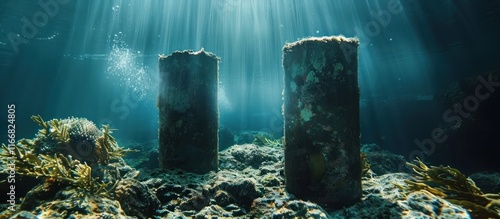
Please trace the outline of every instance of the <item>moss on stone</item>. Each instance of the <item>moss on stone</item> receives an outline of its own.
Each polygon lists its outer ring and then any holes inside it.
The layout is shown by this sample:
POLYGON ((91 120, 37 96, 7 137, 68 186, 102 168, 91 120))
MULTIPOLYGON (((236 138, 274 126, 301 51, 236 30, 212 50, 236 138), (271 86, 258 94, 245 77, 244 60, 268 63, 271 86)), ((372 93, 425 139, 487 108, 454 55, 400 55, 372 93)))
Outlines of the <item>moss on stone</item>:
POLYGON ((319 79, 318 79, 313 71, 310 71, 307 76, 306 79, 306 83, 318 83, 319 81, 319 79))
POLYGON ((311 110, 307 109, 302 109, 300 112, 301 119, 306 122, 310 120, 311 118, 312 116, 313 118, 313 112, 312 114, 311 110))

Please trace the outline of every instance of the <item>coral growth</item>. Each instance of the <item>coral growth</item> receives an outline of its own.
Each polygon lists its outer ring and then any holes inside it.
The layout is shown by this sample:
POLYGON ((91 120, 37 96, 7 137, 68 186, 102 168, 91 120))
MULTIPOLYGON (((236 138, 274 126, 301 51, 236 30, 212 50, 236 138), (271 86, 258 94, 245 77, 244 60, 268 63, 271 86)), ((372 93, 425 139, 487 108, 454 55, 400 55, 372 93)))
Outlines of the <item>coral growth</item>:
POLYGON ((32 142, 36 154, 51 154, 55 153, 68 154, 81 161, 91 164, 99 163, 104 164, 108 163, 112 157, 120 157, 124 155, 126 151, 116 146, 117 144, 115 140, 111 135, 112 131, 109 126, 104 125, 100 131, 93 122, 83 118, 71 118, 59 120, 55 119, 46 122, 39 116, 31 116, 34 121, 43 128, 39 131, 36 139, 32 142))
POLYGON ((2 144, 2 151, 0 154, 0 160, 4 163, 8 163, 14 161, 16 173, 28 176, 45 178, 49 181, 56 181, 66 183, 85 190, 91 194, 108 194, 113 187, 112 181, 103 182, 97 178, 92 177, 92 166, 102 164, 107 164, 110 160, 122 157, 128 150, 118 147, 117 143, 111 135, 112 131, 109 127, 104 124, 101 131, 91 122, 85 119, 76 118, 72 118, 60 120, 54 119, 46 122, 39 116, 33 116, 32 119, 43 128, 39 131, 35 139, 31 140, 26 139, 22 139, 13 147, 2 144))
MULTIPOLYGON (((72 158, 69 154, 66 158, 63 154, 54 154, 53 156, 41 154, 37 155, 33 152, 33 148, 26 147, 27 141, 22 141, 26 145, 21 144, 16 147, 15 152, 15 172, 23 175, 35 177, 42 177, 51 180, 57 180, 61 182, 66 182, 77 187, 82 188, 94 194, 104 191, 108 185, 105 183, 98 183, 96 179, 91 177, 91 167, 84 163, 83 165, 80 161, 72 159, 72 158)), ((2 145, 3 152, 0 156, 2 159, 6 158, 10 158, 10 154, 8 154, 8 149, 6 145, 2 145)))

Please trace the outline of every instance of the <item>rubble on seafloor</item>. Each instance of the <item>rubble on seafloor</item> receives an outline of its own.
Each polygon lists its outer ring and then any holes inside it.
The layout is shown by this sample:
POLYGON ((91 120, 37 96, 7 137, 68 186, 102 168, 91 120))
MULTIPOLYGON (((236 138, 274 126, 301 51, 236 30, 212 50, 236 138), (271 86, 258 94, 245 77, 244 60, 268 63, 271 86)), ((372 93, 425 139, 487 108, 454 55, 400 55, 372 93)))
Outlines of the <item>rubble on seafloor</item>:
POLYGON ((112 172, 117 179, 112 191, 107 194, 91 194, 75 186, 46 180, 31 189, 21 203, 19 211, 13 213, 5 210, 0 214, 0 218, 83 218, 87 216, 103 218, 292 218, 464 218, 471 218, 466 209, 424 190, 410 192, 401 190, 413 176, 407 173, 396 173, 398 165, 404 158, 382 150, 377 145, 367 145, 362 149, 371 164, 372 176, 363 178, 363 196, 362 201, 349 207, 337 210, 325 209, 314 203, 304 200, 299 200, 285 191, 284 181, 283 150, 279 147, 260 146, 252 144, 234 145, 220 152, 219 159, 220 171, 201 175, 178 170, 165 170, 149 167, 150 159, 155 153, 153 145, 158 144, 153 141, 145 143, 147 147, 139 145, 126 145, 133 149, 149 149, 140 153, 132 153, 128 156, 110 161, 102 170, 106 172, 112 172))

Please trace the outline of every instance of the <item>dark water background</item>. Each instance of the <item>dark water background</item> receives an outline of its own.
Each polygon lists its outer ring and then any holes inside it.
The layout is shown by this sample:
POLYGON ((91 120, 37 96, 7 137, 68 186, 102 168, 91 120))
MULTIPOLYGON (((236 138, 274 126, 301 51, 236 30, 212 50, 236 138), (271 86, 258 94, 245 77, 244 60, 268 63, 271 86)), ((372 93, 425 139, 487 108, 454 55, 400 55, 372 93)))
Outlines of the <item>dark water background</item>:
POLYGON ((155 104, 157 85, 157 54, 168 54, 176 50, 203 48, 221 57, 220 69, 221 95, 221 124, 234 132, 245 130, 264 130, 282 136, 281 99, 283 69, 281 65, 282 48, 285 43, 310 36, 342 35, 359 37, 361 41, 359 52, 359 82, 361 93, 361 143, 379 143, 383 148, 406 155, 417 147, 413 140, 427 138, 442 119, 443 111, 436 103, 435 97, 451 83, 468 76, 472 76, 500 67, 499 55, 500 47, 500 0, 444 0, 384 0, 362 1, 324 0, 307 1, 303 0, 237 0, 231 1, 211 0, 156 1, 152 0, 72 1, 57 3, 58 11, 51 5, 52 12, 45 21, 38 12, 44 12, 43 7, 31 0, 1 0, 0 5, 0 112, 1 117, 0 142, 6 142, 7 104, 16 103, 16 130, 18 138, 32 138, 38 128, 30 119, 31 115, 39 114, 47 120, 52 118, 85 117, 99 125, 109 123, 118 130, 115 135, 120 139, 143 142, 157 137, 158 113, 155 104), (36 32, 23 33, 25 21, 47 23, 36 28, 36 32), (19 45, 16 52, 8 34, 22 36, 27 40, 19 45))

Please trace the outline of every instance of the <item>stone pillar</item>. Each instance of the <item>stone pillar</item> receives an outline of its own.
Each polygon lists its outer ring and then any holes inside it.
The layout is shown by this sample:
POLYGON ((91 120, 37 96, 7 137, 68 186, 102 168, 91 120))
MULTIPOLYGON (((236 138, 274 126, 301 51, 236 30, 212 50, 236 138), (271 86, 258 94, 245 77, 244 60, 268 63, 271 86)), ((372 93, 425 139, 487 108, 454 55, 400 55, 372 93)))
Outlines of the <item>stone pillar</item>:
POLYGON ((350 205, 358 201, 362 195, 361 182, 359 105, 358 70, 358 61, 357 50, 359 43, 357 39, 340 37, 309 38, 285 45, 283 49, 284 84, 284 112, 285 128, 284 132, 285 138, 285 179, 287 191, 301 199, 313 201, 325 207, 334 208, 339 208, 350 205))
POLYGON ((161 168, 179 168, 191 172, 201 174, 218 170, 218 137, 219 117, 217 96, 218 90, 218 66, 219 58, 202 50, 197 52, 189 51, 177 51, 167 56, 159 56, 159 75, 160 83, 158 100, 159 116, 159 163, 161 168))

